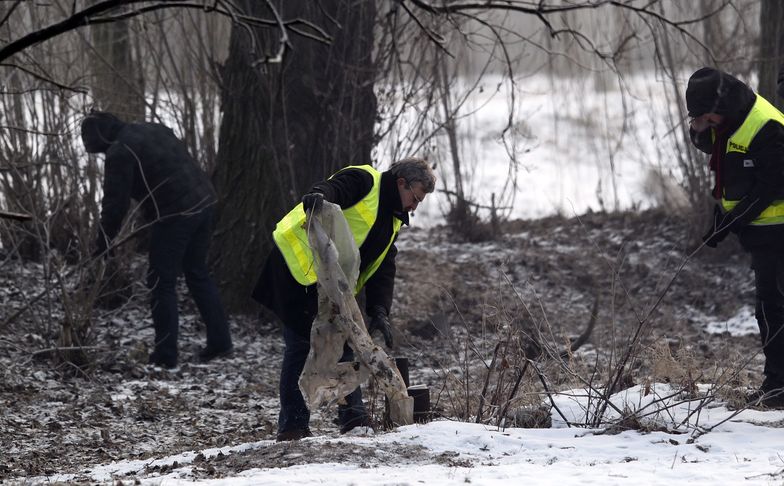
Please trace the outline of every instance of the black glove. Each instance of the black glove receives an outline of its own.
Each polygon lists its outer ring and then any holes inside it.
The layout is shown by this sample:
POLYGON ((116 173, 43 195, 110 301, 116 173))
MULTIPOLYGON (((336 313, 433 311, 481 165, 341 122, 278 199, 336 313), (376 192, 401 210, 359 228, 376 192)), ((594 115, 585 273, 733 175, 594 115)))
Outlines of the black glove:
POLYGON ((320 193, 316 192, 310 192, 312 193, 305 194, 302 198, 303 208, 305 212, 312 211, 316 213, 320 211, 323 205, 324 195, 320 193))
POLYGON ((392 334, 390 321, 386 310, 383 306, 377 305, 368 310, 369 319, 368 328, 368 332, 371 336, 377 330, 381 332, 384 340, 385 345, 389 348, 392 348, 394 343, 392 334))
POLYGON ((714 206, 713 222, 712 226, 702 238, 702 241, 709 247, 714 248, 727 237, 731 230, 731 224, 725 224, 725 220, 729 219, 727 215, 724 214, 718 204, 714 206))

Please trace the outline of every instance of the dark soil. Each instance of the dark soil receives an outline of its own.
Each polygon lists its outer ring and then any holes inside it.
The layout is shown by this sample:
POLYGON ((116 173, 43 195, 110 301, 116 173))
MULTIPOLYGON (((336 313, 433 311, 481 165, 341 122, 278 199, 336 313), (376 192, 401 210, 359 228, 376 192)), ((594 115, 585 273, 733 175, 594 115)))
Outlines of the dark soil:
MULTIPOLYGON (((539 363, 551 389, 575 385, 586 375, 605 381, 634 341, 639 343, 623 372, 625 385, 653 379, 677 380, 687 376, 696 381, 710 382, 731 366, 743 370, 733 378, 740 384, 757 382, 761 369, 757 337, 705 333, 704 318, 728 319, 743 305, 753 304, 753 280, 746 256, 733 240, 719 250, 703 249, 679 271, 693 243, 687 222, 653 211, 638 214, 589 214, 576 219, 555 218, 507 223, 498 239, 477 243, 462 242, 443 228, 405 230, 400 238, 393 322, 398 344, 393 354, 410 358, 411 382, 429 384, 435 411, 454 418, 475 413, 475 396, 467 404, 456 398, 453 388, 468 381, 477 396, 498 343, 505 343, 490 376, 499 389, 503 369, 516 370, 522 353, 539 363), (588 325, 596 308, 595 326, 588 342, 568 358, 570 373, 555 359, 588 325)), ((85 474, 93 466, 123 459, 151 459, 189 451, 275 439, 277 411, 277 382, 283 344, 276 324, 253 316, 234 316, 232 322, 236 348, 233 356, 202 365, 194 362, 204 338, 203 327, 185 289, 181 290, 181 365, 171 372, 145 365, 153 333, 140 283, 135 286, 132 299, 117 311, 94 310, 88 349, 78 355, 46 351, 57 346, 59 332, 68 315, 60 299, 39 299, 15 320, 6 321, 43 289, 43 266, 9 259, 0 262, 0 443, 0 481, 61 473, 85 474)), ((253 467, 273 467, 362 457, 369 465, 408 461, 422 451, 395 448, 349 451, 342 447, 307 442, 274 444, 193 461, 193 477, 221 477, 253 467)), ((338 436, 333 409, 314 410, 311 426, 315 434, 338 436)), ((539 379, 529 371, 521 385, 530 404, 541 403, 539 379)), ((141 260, 132 267, 139 282, 144 266, 141 260)))

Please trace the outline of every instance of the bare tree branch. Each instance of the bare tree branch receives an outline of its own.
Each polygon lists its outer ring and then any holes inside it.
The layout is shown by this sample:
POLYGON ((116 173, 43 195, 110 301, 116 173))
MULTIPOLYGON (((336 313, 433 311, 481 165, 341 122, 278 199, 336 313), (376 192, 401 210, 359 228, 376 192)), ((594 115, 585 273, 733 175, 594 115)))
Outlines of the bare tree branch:
MULTIPOLYGON (((51 84, 64 91, 72 91, 78 93, 85 94, 89 91, 84 87, 75 87, 62 84, 47 76, 36 73, 29 69, 14 63, 0 63, 0 67, 6 67, 20 70, 38 80, 51 84)), ((0 94, 21 94, 19 93, 11 93, 0 90, 0 94)), ((28 90, 24 92, 35 91, 33 90, 28 90)))
MULTIPOLYGON (((546 26, 552 37, 565 33, 574 35, 578 33, 572 29, 562 30, 555 30, 546 18, 548 16, 583 10, 594 10, 608 6, 634 12, 641 17, 653 18, 663 24, 672 27, 689 39, 704 47, 702 41, 685 27, 703 21, 711 16, 716 15, 727 6, 731 4, 731 0, 725 0, 718 8, 699 17, 680 21, 673 20, 663 14, 651 9, 659 0, 653 0, 642 6, 635 6, 632 2, 616 0, 587 1, 580 3, 549 5, 543 0, 539 1, 489 0, 481 2, 453 2, 436 5, 423 0, 408 0, 417 7, 432 14, 447 15, 462 12, 510 11, 536 16, 546 26)), ((403 5, 407 0, 399 0, 403 5)))
POLYGON ((8 10, 6 14, 0 22, 0 25, 4 25, 8 20, 17 7, 22 4, 23 0, 16 0, 16 1, 8 10))
POLYGON ((275 11, 276 20, 271 20, 245 15, 240 11, 235 11, 236 7, 227 7, 228 3, 217 0, 210 2, 206 0, 202 2, 189 2, 181 0, 157 0, 156 4, 139 7, 129 12, 113 16, 103 17, 101 16, 119 7, 136 4, 149 2, 149 0, 105 0, 74 13, 66 19, 28 34, 7 44, 0 49, 0 62, 28 48, 72 30, 92 24, 114 22, 138 16, 148 12, 164 9, 185 8, 202 10, 208 13, 212 12, 228 16, 239 22, 265 26, 276 26, 282 29, 282 42, 287 43, 286 26, 299 35, 326 43, 331 41, 330 36, 317 26, 301 19, 296 19, 284 22, 275 11), (300 30, 298 26, 302 26, 312 31, 300 30))

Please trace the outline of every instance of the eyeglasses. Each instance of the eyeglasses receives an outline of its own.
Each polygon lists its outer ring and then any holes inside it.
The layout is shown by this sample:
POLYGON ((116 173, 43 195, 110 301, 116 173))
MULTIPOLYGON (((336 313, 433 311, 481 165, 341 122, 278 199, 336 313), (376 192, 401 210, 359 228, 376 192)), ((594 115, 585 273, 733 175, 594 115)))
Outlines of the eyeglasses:
POLYGON ((417 204, 419 204, 423 202, 424 196, 420 199, 419 197, 413 189, 410 183, 407 183, 407 188, 412 194, 417 204))

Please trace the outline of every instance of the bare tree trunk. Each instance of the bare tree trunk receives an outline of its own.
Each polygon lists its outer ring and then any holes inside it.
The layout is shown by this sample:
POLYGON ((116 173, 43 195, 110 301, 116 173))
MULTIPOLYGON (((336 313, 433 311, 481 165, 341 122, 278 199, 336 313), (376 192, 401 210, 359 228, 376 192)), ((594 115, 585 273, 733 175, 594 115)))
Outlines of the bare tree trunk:
POLYGON ((777 74, 782 64, 784 45, 784 4, 779 0, 762 0, 760 14, 760 29, 758 73, 759 77, 758 92, 778 107, 782 109, 782 100, 778 97, 776 87, 777 74))
POLYGON ((457 111, 451 105, 452 97, 450 81, 452 77, 448 72, 447 61, 443 53, 437 50, 434 68, 436 72, 434 77, 440 92, 439 96, 442 107, 444 119, 444 128, 449 144, 449 155, 452 161, 452 170, 454 178, 454 184, 455 202, 451 206, 448 218, 450 225, 454 227, 458 233, 466 236, 471 233, 476 222, 466 200, 463 181, 464 176, 462 167, 456 119, 458 115, 457 111))
MULTIPOLYGON (((703 24, 703 41, 706 46, 714 50, 725 41, 720 17, 716 15, 705 18, 703 24)), ((715 4, 714 0, 701 0, 700 5, 700 14, 707 15, 715 8, 715 4)), ((712 51, 704 50, 704 61, 706 66, 711 66, 717 63, 712 51)))
POLYGON ((129 22, 125 20, 106 24, 91 25, 91 35, 94 47, 92 63, 92 88, 95 104, 99 109, 117 114, 125 120, 139 121, 144 119, 145 109, 143 73, 137 56, 133 55, 129 22))
MULTIPOLYGON (((370 152, 375 143, 373 128, 376 114, 376 102, 373 90, 375 71, 372 55, 376 3, 370 0, 359 2, 332 0, 316 3, 305 0, 274 2, 283 18, 302 18, 324 27, 333 39, 330 45, 296 36, 290 38, 291 48, 280 64, 264 63, 264 56, 274 56, 279 47, 279 33, 258 29, 250 35, 247 28, 237 28, 232 31, 228 59, 223 69, 222 103, 223 113, 214 181, 220 197, 212 258, 227 306, 235 310, 252 310, 249 295, 272 243, 271 233, 276 223, 312 184, 346 165, 371 163, 370 152)), ((249 15, 268 13, 267 6, 254 0, 239 2, 249 15)))

